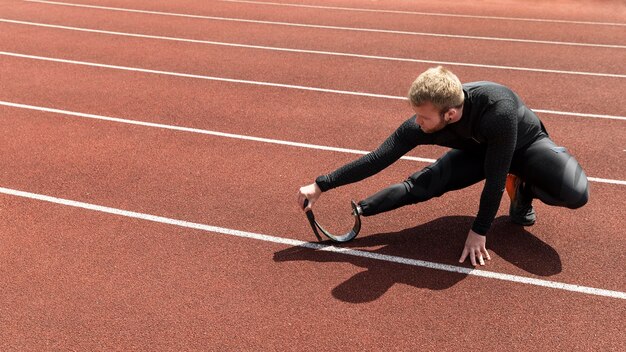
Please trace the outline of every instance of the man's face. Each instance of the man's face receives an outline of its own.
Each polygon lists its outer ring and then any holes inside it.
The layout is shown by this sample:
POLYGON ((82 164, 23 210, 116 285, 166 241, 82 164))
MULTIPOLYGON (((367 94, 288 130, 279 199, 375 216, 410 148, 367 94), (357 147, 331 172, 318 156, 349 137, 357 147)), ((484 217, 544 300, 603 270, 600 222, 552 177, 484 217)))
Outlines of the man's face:
POLYGON ((417 123, 425 133, 433 133, 438 131, 445 127, 447 124, 444 117, 446 113, 441 113, 432 103, 428 102, 418 106, 411 106, 416 114, 416 121, 417 123))

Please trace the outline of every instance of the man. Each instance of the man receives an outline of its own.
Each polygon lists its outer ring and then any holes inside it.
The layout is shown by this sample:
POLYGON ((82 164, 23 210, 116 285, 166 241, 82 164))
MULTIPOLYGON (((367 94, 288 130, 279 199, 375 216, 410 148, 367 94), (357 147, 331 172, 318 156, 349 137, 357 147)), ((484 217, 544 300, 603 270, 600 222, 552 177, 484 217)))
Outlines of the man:
POLYGON ((480 201, 479 211, 469 232, 459 262, 464 262, 468 255, 473 266, 484 265, 484 259, 491 260, 486 247, 486 236, 499 207, 505 185, 511 199, 510 218, 515 223, 526 226, 534 224, 536 217, 531 202, 535 197, 547 204, 575 209, 587 203, 589 193, 586 175, 576 160, 562 147, 558 147, 549 137, 544 125, 510 88, 491 82, 476 82, 463 85, 453 73, 440 66, 426 71, 417 78, 410 88, 408 96, 415 115, 408 119, 374 151, 328 174, 317 177, 314 183, 300 188, 298 195, 298 205, 306 211, 310 209, 323 192, 344 185, 362 180, 383 170, 417 145, 432 144, 453 148, 434 163, 408 177, 405 181, 386 188, 358 203, 358 212, 366 217, 440 196, 446 192, 467 187, 485 179, 480 201), (304 208, 305 199, 309 204, 304 208))

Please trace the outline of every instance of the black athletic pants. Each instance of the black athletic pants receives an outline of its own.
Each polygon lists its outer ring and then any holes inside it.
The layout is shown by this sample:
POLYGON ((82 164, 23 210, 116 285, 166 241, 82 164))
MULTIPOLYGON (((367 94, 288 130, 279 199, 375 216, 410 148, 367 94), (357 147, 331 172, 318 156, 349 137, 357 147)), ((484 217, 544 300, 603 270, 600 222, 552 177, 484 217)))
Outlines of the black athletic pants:
MULTIPOLYGON (((509 172, 520 177, 525 183, 524 191, 529 195, 542 201, 546 204, 574 209, 585 205, 589 196, 587 177, 575 158, 569 154, 565 148, 557 146, 549 137, 543 137, 530 144, 529 146, 516 151, 513 157, 509 172)), ((449 191, 465 188, 484 179, 484 164, 485 152, 474 152, 452 149, 434 163, 417 172, 401 183, 395 184, 359 202, 365 217, 392 210, 405 205, 418 203, 441 195, 449 191)))

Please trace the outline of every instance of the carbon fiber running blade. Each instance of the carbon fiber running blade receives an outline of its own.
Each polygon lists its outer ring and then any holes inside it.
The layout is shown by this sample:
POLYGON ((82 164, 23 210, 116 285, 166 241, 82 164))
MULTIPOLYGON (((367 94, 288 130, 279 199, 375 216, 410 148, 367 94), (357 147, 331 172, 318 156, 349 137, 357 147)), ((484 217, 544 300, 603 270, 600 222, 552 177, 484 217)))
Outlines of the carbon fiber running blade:
MULTIPOLYGON (((322 239, 317 229, 317 226, 314 215, 311 209, 310 211, 305 212, 313 232, 320 243, 322 239)), ((304 203, 304 207, 305 209, 309 202, 308 199, 305 199, 304 203)))
POLYGON ((315 220, 314 221, 319 230, 327 237, 333 241, 336 242, 342 243, 350 241, 355 238, 358 234, 361 227, 361 223, 360 216, 358 212, 356 202, 352 201, 353 214, 355 218, 355 222, 352 230, 347 233, 343 235, 338 236, 334 235, 327 231, 315 220))
POLYGON ((317 227, 318 226, 313 214, 314 213, 310 210, 306 212, 306 214, 308 219, 311 227, 317 239, 318 239, 321 243, 322 239, 318 232, 317 227))

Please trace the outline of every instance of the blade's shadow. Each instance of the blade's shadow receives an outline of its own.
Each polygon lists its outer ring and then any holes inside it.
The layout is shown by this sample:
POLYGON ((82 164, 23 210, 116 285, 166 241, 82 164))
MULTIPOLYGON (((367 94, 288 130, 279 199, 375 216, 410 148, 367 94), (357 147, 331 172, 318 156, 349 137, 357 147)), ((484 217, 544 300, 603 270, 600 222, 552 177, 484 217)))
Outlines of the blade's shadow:
MULTIPOLYGON (((367 269, 358 273, 336 287, 332 291, 333 296, 343 301, 355 303, 372 302, 380 297, 396 283, 435 290, 442 290, 453 286, 468 275, 407 265, 300 247, 292 247, 275 253, 274 260, 278 262, 297 261, 332 262, 345 262, 367 269)), ((458 216, 440 218, 424 224, 397 232, 370 235, 342 245, 326 242, 328 244, 365 251, 367 247, 381 247, 370 252, 375 253, 459 266, 457 261, 463 247, 468 232, 474 217, 458 216)), ((555 275, 561 271, 561 263, 559 255, 553 248, 530 233, 525 228, 509 223, 508 217, 501 217, 495 220, 489 235, 488 249, 514 265, 532 274, 543 276, 555 275)), ((472 266, 465 263, 466 268, 472 266)))

